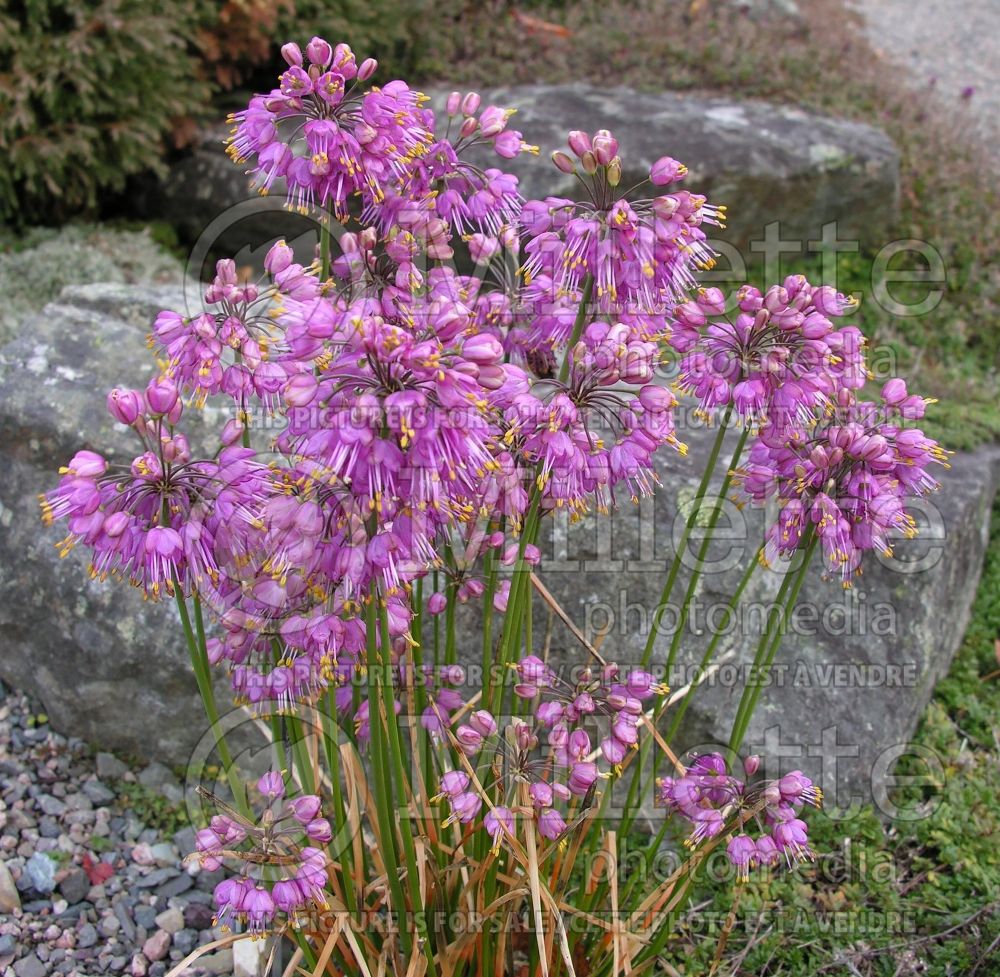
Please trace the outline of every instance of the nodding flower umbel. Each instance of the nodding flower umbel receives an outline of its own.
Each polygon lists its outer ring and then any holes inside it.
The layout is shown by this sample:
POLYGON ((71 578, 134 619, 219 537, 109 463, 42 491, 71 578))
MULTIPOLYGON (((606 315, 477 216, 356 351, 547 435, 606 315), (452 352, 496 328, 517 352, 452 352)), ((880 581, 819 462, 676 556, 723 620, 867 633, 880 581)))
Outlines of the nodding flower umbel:
MULTIPOLYGON (((454 729, 454 738, 467 757, 493 758, 492 776, 480 789, 498 788, 508 807, 487 812, 482 823, 497 847, 503 843, 506 829, 516 836, 516 820, 507 817, 511 810, 518 811, 522 786, 526 788, 531 807, 529 813, 543 839, 562 840, 569 829, 570 809, 591 803, 599 783, 615 776, 629 751, 637 749, 644 701, 667 690, 641 668, 622 671, 612 662, 596 670, 585 669, 571 681, 565 680, 535 655, 527 655, 511 667, 515 674, 515 694, 532 705, 531 721, 516 719, 502 729, 488 710, 477 710, 454 729), (586 726, 602 733, 596 747, 586 726)), ((450 809, 446 823, 475 821, 484 803, 467 772, 454 769, 442 775, 437 800, 447 799, 450 809)))
POLYGON ((866 552, 874 549, 892 556, 891 533, 907 537, 916 536, 916 522, 906 509, 907 499, 935 490, 939 484, 927 469, 932 463, 948 467, 948 454, 936 441, 908 423, 923 416, 928 401, 908 394, 903 380, 892 379, 883 386, 880 401, 862 401, 850 390, 842 388, 835 399, 816 412, 810 427, 765 426, 751 448, 748 459, 736 474, 745 494, 758 505, 776 497, 780 508, 777 520, 769 530, 762 557, 767 563, 796 551, 811 532, 819 540, 829 572, 839 575, 848 587, 866 552))
MULTIPOLYGON (((693 831, 685 843, 692 848, 708 838, 729 834, 726 851, 740 881, 747 881, 750 870, 759 865, 769 866, 783 856, 788 864, 813 857, 808 845, 806 824, 796 816, 805 804, 820 807, 823 793, 800 771, 794 771, 776 780, 749 783, 743 778, 729 773, 721 753, 696 755, 683 774, 675 778, 663 778, 658 783, 658 800, 665 807, 691 823, 693 831)), ((749 778, 757 769, 759 757, 750 757, 744 765, 745 777, 749 778)))
POLYGON ((328 857, 315 843, 323 844, 331 839, 329 822, 319 816, 320 798, 314 795, 302 795, 284 800, 285 779, 281 772, 272 771, 263 775, 256 783, 257 792, 265 799, 265 805, 255 819, 241 814, 224 805, 210 793, 202 791, 208 801, 219 806, 220 811, 211 818, 209 827, 197 832, 195 858, 210 871, 225 863, 237 867, 239 876, 221 881, 214 890, 215 924, 231 929, 242 925, 254 936, 263 936, 280 925, 298 926, 298 917, 314 904, 322 908, 326 903, 328 857))

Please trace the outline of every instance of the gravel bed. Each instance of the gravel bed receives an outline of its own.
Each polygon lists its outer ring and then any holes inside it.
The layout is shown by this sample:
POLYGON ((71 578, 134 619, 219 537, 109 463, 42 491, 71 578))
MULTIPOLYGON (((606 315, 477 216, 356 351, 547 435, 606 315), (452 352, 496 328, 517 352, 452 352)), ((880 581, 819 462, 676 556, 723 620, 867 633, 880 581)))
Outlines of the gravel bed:
MULTIPOLYGON (((124 795, 128 784, 138 783, 177 802, 182 793, 171 771, 156 763, 135 771, 111 754, 92 755, 83 742, 54 733, 25 696, 0 686, 0 973, 5 977, 128 975, 132 977, 160 977, 195 948, 224 934, 212 925, 211 891, 221 876, 183 863, 183 855, 193 849, 193 830, 187 826, 169 838, 142 823, 124 795)), ((220 949, 206 955, 184 973, 194 976, 233 973, 232 950, 220 949)))

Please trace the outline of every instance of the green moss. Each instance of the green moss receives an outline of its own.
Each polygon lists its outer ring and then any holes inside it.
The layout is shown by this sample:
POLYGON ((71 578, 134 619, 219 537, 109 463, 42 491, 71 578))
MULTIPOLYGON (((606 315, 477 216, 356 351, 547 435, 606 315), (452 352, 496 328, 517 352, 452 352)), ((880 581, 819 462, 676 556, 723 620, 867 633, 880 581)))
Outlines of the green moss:
POLYGON ((123 810, 132 811, 146 827, 155 829, 169 837, 190 823, 184 805, 176 805, 160 794, 137 783, 128 783, 123 781, 117 784, 118 804, 123 810))

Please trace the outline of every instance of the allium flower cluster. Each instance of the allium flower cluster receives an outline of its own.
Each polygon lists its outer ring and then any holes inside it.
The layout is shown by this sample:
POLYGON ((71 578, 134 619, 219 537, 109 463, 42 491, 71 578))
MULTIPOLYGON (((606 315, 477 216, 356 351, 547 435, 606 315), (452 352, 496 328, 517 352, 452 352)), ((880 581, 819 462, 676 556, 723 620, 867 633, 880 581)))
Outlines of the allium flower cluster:
POLYGON ((816 411, 835 398, 839 390, 857 390, 867 381, 863 337, 857 326, 834 327, 832 319, 845 315, 855 304, 828 286, 815 287, 799 274, 763 292, 745 285, 737 295, 737 310, 732 317, 725 315, 725 298, 718 288, 702 289, 675 309, 676 323, 670 343, 683 355, 679 365, 678 388, 695 396, 704 410, 730 406, 744 423, 756 428, 768 423, 774 431, 786 431, 808 423, 816 411))
MULTIPOLYGON (((691 823, 693 831, 685 843, 692 848, 704 840, 728 833, 727 855, 742 881, 746 881, 750 870, 757 866, 771 866, 783 857, 788 864, 813 857, 808 845, 807 826, 798 816, 804 804, 820 807, 822 791, 799 771, 793 771, 778 780, 750 783, 728 772, 724 758, 718 753, 696 756, 683 775, 676 778, 665 778, 658 782, 658 797, 661 804, 691 823)), ((752 776, 758 768, 760 758, 750 757, 744 763, 746 777, 752 776)))
MULTIPOLYGON (((517 719, 502 730, 488 710, 478 710, 452 731, 458 747, 469 757, 484 755, 493 761, 494 780, 483 785, 484 791, 498 787, 506 802, 487 811, 481 824, 498 848, 507 834, 515 834, 514 812, 532 816, 542 837, 556 841, 566 833, 573 808, 580 809, 591 801, 599 781, 616 775, 630 750, 638 748, 644 701, 666 691, 649 673, 636 668, 624 674, 611 662, 597 671, 586 669, 571 682, 563 679, 539 658, 530 654, 511 667, 516 671, 515 695, 533 703, 532 722, 517 719), (531 808, 524 810, 519 791, 525 788, 531 808)), ((453 769, 442 776, 440 798, 447 798, 450 810, 446 823, 474 823, 485 805, 467 772, 453 769)))
POLYGON ((748 459, 738 475, 745 493, 758 505, 775 497, 780 507, 779 517, 769 531, 763 556, 767 562, 791 553, 802 545, 808 531, 818 537, 829 572, 839 574, 847 587, 865 552, 876 549, 891 557, 893 533, 909 538, 916 534, 914 518, 906 511, 906 499, 935 490, 939 484, 927 469, 932 463, 947 466, 947 452, 919 429, 907 424, 924 416, 928 400, 908 393, 904 381, 894 378, 883 386, 879 402, 858 400, 854 392, 844 387, 811 426, 785 430, 767 424, 751 448, 748 459))
POLYGON ((196 833, 197 858, 203 868, 212 872, 224 864, 237 865, 239 874, 219 882, 214 891, 215 923, 226 928, 244 925, 251 934, 262 935, 284 922, 296 925, 298 916, 312 905, 325 906, 328 887, 327 871, 328 859, 322 848, 332 837, 330 823, 320 816, 320 798, 315 795, 302 795, 286 800, 284 780, 280 773, 270 772, 260 778, 256 786, 264 801, 263 810, 255 822, 228 808, 212 817, 209 826, 196 833))

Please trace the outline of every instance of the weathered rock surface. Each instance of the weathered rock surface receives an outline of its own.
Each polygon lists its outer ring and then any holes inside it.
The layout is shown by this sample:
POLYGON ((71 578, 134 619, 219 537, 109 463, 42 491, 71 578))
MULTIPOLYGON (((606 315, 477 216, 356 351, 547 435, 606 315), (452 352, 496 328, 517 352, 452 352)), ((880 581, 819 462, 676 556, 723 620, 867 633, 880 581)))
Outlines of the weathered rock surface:
POLYGON ((74 552, 61 561, 54 544, 61 536, 60 527, 42 528, 36 495, 56 485, 58 468, 82 446, 97 447, 119 458, 132 456, 134 436, 112 422, 104 407, 105 392, 120 382, 143 387, 154 365, 144 341, 152 316, 163 307, 185 308, 180 288, 96 285, 69 287, 60 299, 26 321, 18 337, 0 351, 0 437, 5 448, 0 483, 0 621, 4 636, 0 660, 0 676, 39 698, 55 727, 112 750, 154 757, 169 763, 183 762, 207 727, 173 605, 147 603, 130 587, 89 581, 83 552, 74 552))
POLYGON ((781 239, 805 242, 819 238, 823 225, 836 220, 840 238, 881 245, 898 215, 899 154, 888 137, 876 128, 773 104, 667 93, 654 94, 570 84, 555 86, 521 86, 484 92, 484 102, 518 108, 510 125, 522 131, 527 142, 541 146, 541 160, 521 157, 504 166, 520 177, 523 195, 530 198, 552 194, 575 196, 580 185, 546 161, 551 151, 565 147, 566 133, 573 129, 609 129, 618 137, 624 166, 623 187, 647 178, 650 164, 667 153, 689 165, 684 185, 729 208, 728 228, 711 235, 742 249, 751 241, 762 239, 767 225, 779 220, 781 239))
MULTIPOLYGON (((144 337, 149 317, 162 306, 183 307, 183 296, 173 291, 98 285, 74 288, 27 323, 20 337, 0 351, 0 434, 5 454, 0 480, 0 620, 6 640, 0 660, 0 675, 38 695, 55 726, 107 747, 182 762, 206 727, 172 606, 148 604, 129 588, 89 582, 82 553, 60 561, 52 544, 57 533, 41 531, 35 495, 55 483, 55 470, 82 445, 130 451, 127 433, 112 426, 103 409, 104 390, 118 382, 141 384, 149 362, 144 337)), ((943 489, 918 513, 925 530, 917 540, 899 543, 894 563, 871 559, 851 592, 813 570, 749 732, 746 748, 781 758, 783 766, 807 768, 823 782, 832 803, 842 805, 884 784, 893 747, 908 739, 937 679, 946 671, 963 632, 982 562, 990 507, 1000 476, 1000 448, 954 457, 952 472, 942 472, 943 489)), ((558 521, 544 549, 543 580, 575 621, 591 636, 608 629, 602 652, 624 663, 639 661, 669 561, 677 505, 691 498, 713 435, 684 415, 678 422, 690 456, 665 455, 659 496, 604 520, 588 519, 572 527, 558 521)), ((684 745, 724 744, 744 675, 733 668, 751 659, 765 609, 777 588, 778 575, 760 570, 746 594, 752 608, 719 645, 720 670, 697 691, 683 726, 684 745)), ((711 550, 691 624, 703 634, 685 634, 670 683, 676 690, 690 680, 711 628, 720 625, 721 608, 762 537, 763 513, 731 507, 723 515, 724 536, 711 550)), ((586 655, 557 621, 552 629, 552 650, 575 663, 586 655)), ((667 611, 653 661, 663 664, 677 613, 667 611)), ((477 665, 482 634, 472 621, 460 646, 477 665)), ((535 614, 537 640, 545 633, 546 610, 539 601, 535 614)), ((670 601, 676 609, 688 580, 684 572, 670 601)))
MULTIPOLYGON (((872 126, 816 115, 787 106, 665 93, 655 94, 570 84, 514 87, 484 91, 482 101, 518 109, 511 124, 523 132, 528 142, 541 146, 541 156, 502 161, 491 155, 479 158, 483 164, 501 166, 519 176, 525 197, 578 194, 579 184, 556 169, 547 158, 552 149, 563 148, 568 130, 610 128, 620 140, 626 187, 646 178, 650 163, 667 153, 691 167, 686 185, 729 207, 729 227, 712 235, 743 250, 750 241, 762 239, 767 225, 780 220, 780 238, 804 243, 819 238, 824 225, 836 220, 840 238, 881 246, 898 215, 899 155, 887 135, 872 126)), ((211 130, 194 152, 176 164, 163 184, 150 193, 145 204, 151 215, 175 222, 187 240, 203 239, 207 246, 249 255, 266 241, 282 235, 292 239, 310 229, 309 221, 282 210, 280 188, 264 199, 249 191, 243 169, 231 163, 223 151, 223 131, 211 130)), ((438 107, 444 96, 439 92, 433 101, 438 107)))
MULTIPOLYGON (((994 495, 1000 483, 1000 446, 953 457, 952 470, 938 472, 943 487, 914 508, 922 534, 912 541, 899 540, 893 560, 870 556, 851 590, 824 576, 818 558, 809 571, 787 634, 767 676, 742 751, 766 756, 769 775, 801 767, 821 783, 832 808, 873 799, 886 810, 885 786, 938 680, 946 673, 964 633, 982 565, 994 495)), ((548 589, 591 641, 607 630, 600 651, 607 659, 638 664, 685 517, 677 521, 677 506, 693 499, 715 432, 691 425, 678 433, 691 447, 688 458, 667 454, 660 463, 663 487, 654 499, 623 507, 611 520, 588 518, 573 526, 558 521, 542 549, 541 575, 548 589)), ((766 610, 772 606, 781 577, 759 568, 744 595, 745 610, 727 629, 723 609, 763 538, 765 512, 728 505, 724 510, 700 580, 675 662, 666 678, 675 691, 693 679, 713 628, 724 632, 714 659, 719 665, 694 693, 680 730, 679 746, 703 751, 726 748, 736 707, 760 636, 766 610)), ((652 663, 661 676, 700 542, 694 538, 658 631, 652 663)), ((589 655, 556 618, 550 628, 553 659, 583 665, 589 655)), ((548 607, 536 597, 533 633, 544 636, 548 626, 548 607)), ((465 634, 475 650, 467 660, 479 663, 480 628, 470 621, 465 634)), ((721 456, 728 459, 736 441, 730 437, 721 456)))

